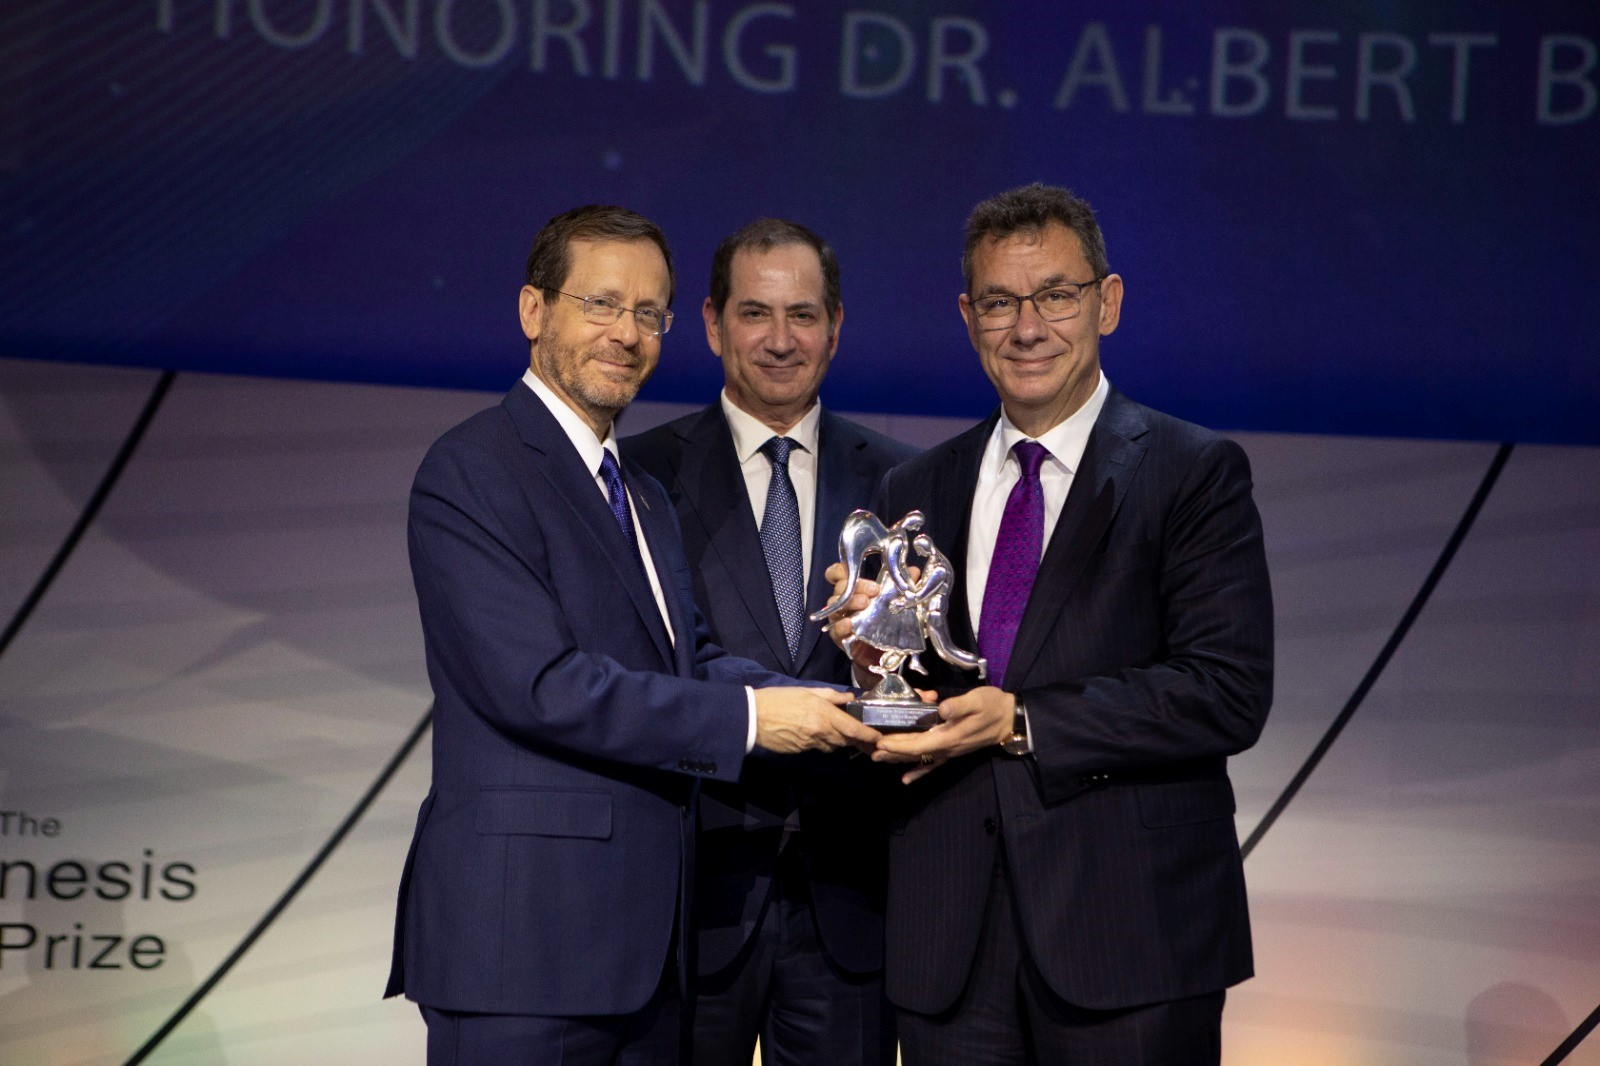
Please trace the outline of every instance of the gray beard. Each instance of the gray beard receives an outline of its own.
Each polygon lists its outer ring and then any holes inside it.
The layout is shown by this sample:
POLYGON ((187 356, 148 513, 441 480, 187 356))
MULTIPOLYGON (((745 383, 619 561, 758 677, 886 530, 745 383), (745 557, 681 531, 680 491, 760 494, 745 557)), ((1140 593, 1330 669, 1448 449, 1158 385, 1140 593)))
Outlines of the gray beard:
POLYGON ((542 340, 537 348, 535 357, 541 377, 584 407, 591 416, 603 416, 604 420, 611 420, 632 401, 648 376, 632 389, 626 391, 615 388, 596 388, 572 371, 577 364, 578 350, 558 342, 548 343, 542 340))

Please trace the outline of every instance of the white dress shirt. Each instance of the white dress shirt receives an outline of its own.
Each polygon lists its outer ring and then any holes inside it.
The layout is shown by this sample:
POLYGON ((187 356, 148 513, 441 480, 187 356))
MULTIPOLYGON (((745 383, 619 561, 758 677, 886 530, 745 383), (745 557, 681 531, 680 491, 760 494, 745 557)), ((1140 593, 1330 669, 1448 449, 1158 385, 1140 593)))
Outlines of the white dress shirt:
POLYGON ((758 530, 763 523, 767 496, 772 474, 772 462, 759 450, 765 442, 775 436, 786 436, 800 446, 789 453, 788 468, 797 499, 801 536, 803 588, 811 572, 813 532, 817 495, 820 404, 815 404, 787 433, 779 434, 758 419, 734 405, 724 389, 719 402, 728 423, 758 530))
POLYGON ((984 594, 1008 497, 1021 476, 1020 465, 1011 450, 1017 442, 1034 438, 1050 452, 1040 467, 1040 478, 1045 510, 1041 552, 1048 547, 1093 427, 1109 393, 1109 383, 1102 373, 1090 399, 1069 417, 1039 437, 1029 438, 1002 412, 983 453, 973 501, 967 549, 966 580, 970 618, 974 635, 981 633, 981 614, 984 594))

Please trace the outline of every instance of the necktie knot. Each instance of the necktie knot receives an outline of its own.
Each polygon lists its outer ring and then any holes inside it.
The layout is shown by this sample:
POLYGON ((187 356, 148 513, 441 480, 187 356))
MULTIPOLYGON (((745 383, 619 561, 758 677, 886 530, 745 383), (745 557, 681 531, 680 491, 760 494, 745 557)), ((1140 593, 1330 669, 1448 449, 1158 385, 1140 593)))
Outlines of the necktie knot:
POLYGON ((603 449, 600 465, 600 473, 606 484, 608 492, 620 491, 622 487, 622 478, 620 469, 615 457, 609 449, 603 449))
POLYGON ((638 545, 632 519, 632 514, 620 469, 615 457, 609 449, 603 449, 599 472, 605 483, 610 508, 624 538, 637 555, 638 545))
POLYGON ((786 467, 792 450, 798 446, 797 442, 787 437, 774 436, 762 444, 760 451, 776 466, 786 467))
POLYGON ((1051 454, 1044 446, 1033 440, 1020 440, 1011 448, 1020 465, 1023 477, 1029 479, 1037 479, 1042 463, 1051 454))

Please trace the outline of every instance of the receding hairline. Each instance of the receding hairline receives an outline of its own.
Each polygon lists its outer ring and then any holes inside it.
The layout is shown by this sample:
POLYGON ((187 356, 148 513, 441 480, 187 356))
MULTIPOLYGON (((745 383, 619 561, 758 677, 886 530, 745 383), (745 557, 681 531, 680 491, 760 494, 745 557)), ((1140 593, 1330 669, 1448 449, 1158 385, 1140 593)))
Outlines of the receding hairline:
POLYGON ((676 273, 670 247, 660 227, 650 219, 630 209, 612 204, 589 204, 574 208, 552 217, 538 232, 525 262, 523 283, 541 289, 549 299, 566 284, 571 267, 571 244, 577 240, 647 241, 655 245, 666 263, 669 277, 669 305, 676 290, 676 273))
MULTIPOLYGON (((830 312, 834 309, 828 307, 827 281, 821 255, 813 246, 801 239, 785 239, 769 243, 742 245, 733 250, 729 263, 729 276, 730 284, 727 303, 742 302, 735 299, 732 287, 732 277, 742 258, 764 257, 792 248, 803 249, 811 254, 811 263, 815 269, 817 296, 815 301, 806 300, 802 303, 811 303, 830 312)), ((785 306, 796 306, 792 303, 785 306)))
MULTIPOLYGON (((571 237, 566 243, 568 250, 581 246, 594 247, 608 244, 642 246, 655 252, 662 265, 669 295, 672 287, 672 274, 670 265, 656 242, 648 237, 615 236, 602 234, 593 236, 571 237)), ((567 267, 567 275, 561 284, 566 285, 571 284, 571 278, 577 267, 576 256, 570 258, 567 267)), ((598 292, 578 295, 599 295, 598 292)), ((664 304, 670 301, 670 294, 664 304)))
POLYGON ((842 307, 839 264, 835 251, 827 241, 803 224, 787 219, 765 216, 753 220, 727 236, 719 244, 713 256, 708 299, 719 321, 732 295, 731 275, 738 253, 745 251, 768 252, 791 245, 807 246, 814 251, 822 279, 821 304, 832 326, 837 324, 838 312, 842 307))
POLYGON ((798 248, 810 252, 820 274, 822 270, 822 257, 815 247, 799 237, 783 237, 743 244, 734 248, 729 263, 736 263, 743 255, 767 255, 787 249, 798 248))

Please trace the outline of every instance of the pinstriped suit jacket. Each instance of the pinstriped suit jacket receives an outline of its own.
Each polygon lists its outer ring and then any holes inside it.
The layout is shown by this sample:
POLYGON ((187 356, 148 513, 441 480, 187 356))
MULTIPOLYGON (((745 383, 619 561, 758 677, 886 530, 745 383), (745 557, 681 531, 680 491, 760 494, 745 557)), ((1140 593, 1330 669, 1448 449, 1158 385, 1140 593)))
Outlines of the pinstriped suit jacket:
MULTIPOLYGON (((891 835, 886 977, 888 997, 903 1008, 931 1014, 954 1005, 972 965, 994 862, 1003 850, 1030 956, 1057 996, 1081 1006, 1106 1010, 1217 991, 1252 975, 1245 891, 1225 759, 1255 743, 1272 697, 1272 615, 1260 521, 1252 498, 1248 461, 1237 443, 1132 402, 1113 388, 1093 431, 1029 598, 1002 687, 1026 698, 1035 754, 1017 759, 993 749, 953 761, 906 791, 906 808, 891 835)), ((889 474, 880 493, 879 515, 923 509, 934 538, 962 572, 977 468, 998 414, 889 474)), ((964 581, 956 582, 951 631, 964 646, 974 646, 964 581)), ((942 689, 966 690, 973 677, 946 670, 935 678, 942 689)))

